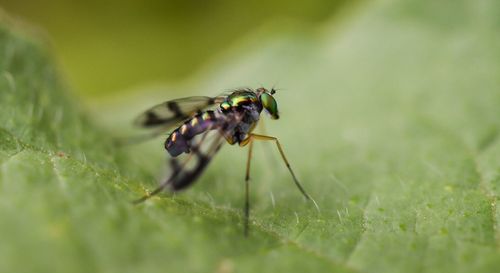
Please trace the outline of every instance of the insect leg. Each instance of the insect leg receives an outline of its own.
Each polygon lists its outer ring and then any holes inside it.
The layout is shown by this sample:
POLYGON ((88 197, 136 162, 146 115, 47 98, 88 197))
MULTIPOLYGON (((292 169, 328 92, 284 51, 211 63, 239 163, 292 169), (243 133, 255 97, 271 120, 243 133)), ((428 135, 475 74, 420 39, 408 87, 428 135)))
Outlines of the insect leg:
POLYGON ((252 143, 252 140, 273 141, 275 141, 277 147, 281 155, 283 160, 291 175, 297 187, 306 199, 311 200, 319 212, 319 208, 317 204, 313 198, 306 192, 299 181, 296 177, 286 157, 281 145, 279 141, 276 137, 264 135, 254 134, 249 134, 251 135, 247 138, 250 139, 241 143, 245 145, 249 143, 252 143))
POLYGON ((248 236, 249 230, 249 219, 250 209, 249 194, 249 190, 250 170, 251 162, 253 146, 253 143, 250 139, 249 146, 248 155, 246 167, 245 184, 245 207, 244 211, 245 215, 244 228, 244 232, 245 236, 248 236))

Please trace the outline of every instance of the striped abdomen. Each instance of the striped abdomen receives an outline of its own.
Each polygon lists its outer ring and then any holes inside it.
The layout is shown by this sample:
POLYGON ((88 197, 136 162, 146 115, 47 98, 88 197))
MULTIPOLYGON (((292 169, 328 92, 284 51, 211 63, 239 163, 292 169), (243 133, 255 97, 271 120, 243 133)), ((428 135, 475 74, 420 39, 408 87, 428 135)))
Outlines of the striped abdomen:
POLYGON ((217 118, 220 114, 210 110, 203 113, 198 114, 173 131, 167 139, 165 143, 165 147, 169 154, 174 157, 179 155, 183 153, 190 153, 190 142, 195 136, 200 134, 208 130, 216 129, 217 122, 221 119, 217 118))

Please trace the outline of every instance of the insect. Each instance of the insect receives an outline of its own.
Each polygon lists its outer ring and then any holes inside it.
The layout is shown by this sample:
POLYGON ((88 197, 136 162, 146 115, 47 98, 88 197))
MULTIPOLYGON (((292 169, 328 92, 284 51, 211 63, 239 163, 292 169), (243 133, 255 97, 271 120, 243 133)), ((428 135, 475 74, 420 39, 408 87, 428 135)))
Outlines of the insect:
POLYGON ((165 190, 176 191, 184 189, 193 184, 202 173, 220 148, 226 142, 232 145, 237 144, 242 147, 248 146, 248 156, 246 166, 245 185, 244 232, 248 236, 250 207, 249 194, 250 166, 254 141, 271 141, 275 143, 278 150, 296 185, 304 197, 316 204, 299 182, 287 159, 278 138, 271 136, 252 133, 263 111, 267 112, 272 119, 279 119, 279 115, 277 103, 274 97, 275 89, 268 90, 264 88, 251 89, 246 88, 234 90, 227 94, 215 97, 197 96, 178 99, 164 102, 149 109, 139 116, 135 122, 139 126, 156 130, 153 135, 160 134, 172 127, 176 127, 169 135, 165 142, 165 148, 171 157, 169 162, 172 172, 168 178, 150 193, 135 201, 135 203, 140 203, 165 190), (181 161, 180 157, 185 155, 185 159, 181 161), (209 138, 209 133, 215 136, 209 138))

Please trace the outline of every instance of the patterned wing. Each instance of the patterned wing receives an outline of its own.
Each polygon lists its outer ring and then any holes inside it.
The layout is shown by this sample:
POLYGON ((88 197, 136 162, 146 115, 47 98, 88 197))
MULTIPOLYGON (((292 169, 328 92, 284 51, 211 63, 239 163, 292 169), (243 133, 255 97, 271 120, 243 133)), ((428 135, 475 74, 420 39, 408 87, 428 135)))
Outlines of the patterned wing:
POLYGON ((214 132, 210 132, 203 136, 210 136, 205 138, 202 136, 201 140, 197 144, 193 145, 187 159, 182 164, 179 164, 179 159, 173 158, 170 159, 171 168, 176 175, 169 183, 169 189, 172 191, 180 191, 192 185, 203 172, 216 154, 225 142, 225 141, 221 134, 214 132))
POLYGON ((193 96, 164 102, 149 109, 137 117, 134 123, 138 126, 148 128, 153 128, 158 127, 167 128, 175 125, 202 110, 215 104, 221 103, 225 100, 226 96, 209 97, 205 96, 193 96))

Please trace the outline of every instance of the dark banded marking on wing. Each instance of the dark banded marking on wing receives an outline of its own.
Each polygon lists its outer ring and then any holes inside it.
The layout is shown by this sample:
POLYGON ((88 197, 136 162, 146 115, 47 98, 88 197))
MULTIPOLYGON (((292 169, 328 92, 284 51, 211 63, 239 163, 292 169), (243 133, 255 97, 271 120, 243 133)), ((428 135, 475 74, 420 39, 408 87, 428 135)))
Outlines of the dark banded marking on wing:
POLYGON ((180 122, 209 107, 215 104, 219 104, 225 100, 225 96, 212 97, 202 96, 193 96, 164 102, 149 109, 137 117, 134 123, 138 126, 149 128, 162 126, 166 128, 175 125, 180 122))
POLYGON ((211 160, 220 149, 225 142, 223 138, 219 135, 216 140, 211 143, 211 148, 206 152, 202 152, 199 148, 199 146, 192 147, 191 151, 192 155, 191 160, 196 160, 195 165, 190 169, 185 168, 179 171, 175 178, 169 183, 171 191, 179 191, 184 189, 188 187, 200 176, 211 161, 211 160))

